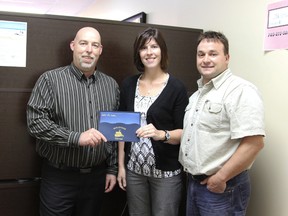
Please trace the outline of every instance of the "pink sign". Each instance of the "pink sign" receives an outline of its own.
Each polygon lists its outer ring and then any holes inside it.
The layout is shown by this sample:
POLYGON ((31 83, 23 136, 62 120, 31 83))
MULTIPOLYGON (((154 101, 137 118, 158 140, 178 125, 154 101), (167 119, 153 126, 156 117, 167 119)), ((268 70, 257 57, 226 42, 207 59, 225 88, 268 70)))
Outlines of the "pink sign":
POLYGON ((264 39, 264 50, 269 51, 269 50, 282 49, 288 49, 288 0, 278 2, 269 4, 268 6, 267 19, 266 29, 264 39))

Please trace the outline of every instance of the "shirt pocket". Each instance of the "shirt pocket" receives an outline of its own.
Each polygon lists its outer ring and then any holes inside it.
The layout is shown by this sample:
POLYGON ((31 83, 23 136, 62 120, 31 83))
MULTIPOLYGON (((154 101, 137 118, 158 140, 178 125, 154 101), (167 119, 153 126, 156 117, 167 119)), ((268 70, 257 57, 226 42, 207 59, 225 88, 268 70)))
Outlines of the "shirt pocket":
POLYGON ((222 103, 207 101, 204 106, 202 111, 199 117, 199 128, 208 132, 216 132, 220 130, 221 129, 223 113, 224 111, 224 107, 222 103))

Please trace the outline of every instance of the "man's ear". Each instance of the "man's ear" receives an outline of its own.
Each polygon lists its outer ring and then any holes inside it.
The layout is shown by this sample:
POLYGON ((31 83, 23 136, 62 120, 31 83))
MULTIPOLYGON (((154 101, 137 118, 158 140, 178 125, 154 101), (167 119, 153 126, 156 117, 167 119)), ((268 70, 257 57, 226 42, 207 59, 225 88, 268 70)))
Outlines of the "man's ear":
POLYGON ((226 56, 226 61, 229 61, 230 57, 230 55, 228 53, 226 56))
POLYGON ((103 50, 103 46, 102 44, 100 50, 101 48, 100 52, 100 56, 101 55, 103 50))
POLYGON ((70 44, 70 48, 73 52, 74 50, 74 41, 71 41, 70 44))

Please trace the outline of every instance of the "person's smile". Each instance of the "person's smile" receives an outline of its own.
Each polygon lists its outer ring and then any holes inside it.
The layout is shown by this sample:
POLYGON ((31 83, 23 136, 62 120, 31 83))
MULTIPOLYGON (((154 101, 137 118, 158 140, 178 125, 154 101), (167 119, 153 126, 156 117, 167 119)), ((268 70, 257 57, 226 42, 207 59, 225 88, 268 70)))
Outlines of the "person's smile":
POLYGON ((91 56, 82 56, 82 59, 86 62, 90 63, 95 59, 91 56))

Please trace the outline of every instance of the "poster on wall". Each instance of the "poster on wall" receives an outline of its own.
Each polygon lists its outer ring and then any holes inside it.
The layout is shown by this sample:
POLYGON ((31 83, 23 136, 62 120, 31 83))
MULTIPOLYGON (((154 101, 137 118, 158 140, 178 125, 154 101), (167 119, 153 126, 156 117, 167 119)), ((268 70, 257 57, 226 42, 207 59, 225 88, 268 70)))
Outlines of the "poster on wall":
POLYGON ((26 67, 26 58, 27 36, 27 24, 26 22, 22 22, 6 21, 0 20, 0 48, 1 46, 0 53, 0 66, 15 67, 26 67))
POLYGON ((275 50, 280 49, 288 49, 288 0, 272 3, 268 5, 267 16, 267 21, 265 34, 264 39, 264 50, 267 51, 275 50))

